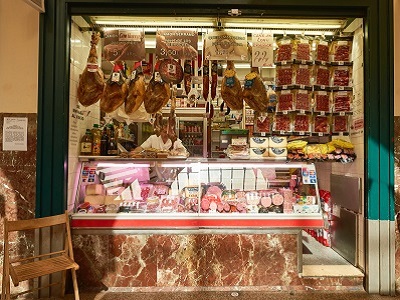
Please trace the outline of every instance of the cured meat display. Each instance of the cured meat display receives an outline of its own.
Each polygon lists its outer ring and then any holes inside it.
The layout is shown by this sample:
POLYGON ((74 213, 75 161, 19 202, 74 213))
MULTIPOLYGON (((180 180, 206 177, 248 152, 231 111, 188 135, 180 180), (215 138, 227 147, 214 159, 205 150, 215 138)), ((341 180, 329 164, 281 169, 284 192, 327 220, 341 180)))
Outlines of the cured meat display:
POLYGON ((226 70, 225 70, 223 79, 221 85, 221 95, 223 99, 228 106, 230 108, 234 110, 239 110, 243 109, 243 93, 241 85, 238 78, 237 78, 235 69, 234 65, 232 61, 228 61, 226 70))
POLYGON ((131 77, 129 84, 128 96, 127 96, 125 104, 125 110, 127 114, 131 114, 138 110, 144 101, 146 88, 144 75, 143 73, 142 66, 138 62, 134 71, 132 72, 131 77))
POLYGON ((100 37, 100 33, 92 33, 91 40, 91 45, 88 58, 86 67, 80 77, 78 86, 77 95, 78 100, 82 105, 86 107, 91 105, 95 103, 100 99, 103 92, 105 83, 104 80, 104 75, 101 69, 98 64, 98 60, 96 47, 99 41, 100 37))
POLYGON ((102 97, 100 101, 100 108, 103 112, 110 113, 114 111, 124 103, 126 99, 128 92, 128 88, 125 75, 123 71, 123 64, 120 62, 116 62, 114 66, 113 71, 109 79, 106 83, 102 97))
POLYGON ((183 77, 184 81, 184 87, 186 94, 187 95, 188 95, 191 89, 192 73, 192 61, 190 60, 185 60, 184 65, 184 73, 183 77))
POLYGON ((162 81, 160 74, 156 71, 150 81, 147 87, 145 95, 144 104, 145 108, 148 113, 155 113, 159 111, 162 107, 166 105, 169 100, 170 96, 170 87, 168 83, 162 81))
POLYGON ((258 68, 252 68, 252 72, 245 76, 245 82, 243 90, 243 99, 249 107, 256 111, 261 112, 266 112, 268 107, 267 91, 263 82, 258 72, 258 68))

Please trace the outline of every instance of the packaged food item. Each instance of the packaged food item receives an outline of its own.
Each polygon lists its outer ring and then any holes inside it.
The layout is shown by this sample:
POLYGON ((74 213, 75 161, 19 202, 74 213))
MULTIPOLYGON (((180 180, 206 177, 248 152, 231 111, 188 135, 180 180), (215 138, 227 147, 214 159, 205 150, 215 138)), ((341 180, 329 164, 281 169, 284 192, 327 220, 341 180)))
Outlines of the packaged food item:
POLYGON ((288 61, 292 61, 293 59, 293 41, 292 37, 286 35, 285 36, 278 38, 277 41, 276 62, 288 61))
POLYGON ((312 96, 311 87, 304 89, 295 89, 293 90, 294 96, 294 108, 295 110, 306 111, 311 111, 311 102, 312 96))
POLYGON ((314 83, 315 85, 328 86, 330 85, 330 71, 328 66, 326 65, 320 65, 316 64, 314 67, 313 72, 314 70, 314 83))
POLYGON ((269 138, 269 147, 286 147, 287 145, 287 137, 285 136, 272 136, 270 137, 269 138))
POLYGON ((161 197, 160 204, 160 208, 161 212, 166 213, 175 212, 178 210, 178 206, 180 202, 180 198, 179 195, 162 195, 161 197))
POLYGON ((331 110, 331 93, 325 90, 318 89, 314 86, 314 111, 316 112, 320 112, 329 113, 331 110))
POLYGON ((328 62, 329 60, 329 41, 324 37, 326 36, 319 36, 314 39, 315 44, 315 52, 314 59, 315 61, 324 62, 328 62))
POLYGON ((308 61, 312 60, 311 45, 311 39, 308 37, 303 35, 301 36, 296 36, 293 42, 294 54, 294 58, 295 60, 308 61))
POLYGON ((271 157, 287 157, 288 152, 286 147, 269 147, 268 150, 268 155, 271 157))
POLYGON ((266 148, 250 148, 250 158, 261 158, 268 157, 268 149, 266 148))
POLYGON ((332 132, 336 133, 343 132, 348 132, 349 130, 349 116, 347 115, 335 115, 331 117, 333 118, 332 125, 332 132))
POLYGON ((153 187, 153 195, 158 196, 168 195, 169 189, 169 187, 164 183, 155 183, 153 187))
MULTIPOLYGON (((282 114, 278 115, 278 114, 274 116, 273 131, 283 133, 291 132, 292 130, 292 123, 291 116, 288 114, 282 114)), ((271 142, 270 145, 271 147, 271 142)))
POLYGON ((312 66, 310 66, 307 64, 295 64, 293 65, 294 73, 294 84, 298 85, 302 85, 307 86, 311 85, 312 70, 312 66))
POLYGON ((352 43, 353 37, 351 36, 342 36, 338 37, 335 37, 331 43, 329 53, 331 62, 350 61, 352 60, 352 43))
POLYGON ((250 148, 267 148, 269 144, 268 141, 269 141, 268 137, 250 137, 250 148))
POLYGON ((333 108, 333 112, 351 112, 352 108, 352 104, 353 94, 352 89, 349 89, 345 90, 334 90, 332 93, 333 108))
POLYGON ((313 123, 313 133, 324 134, 329 134, 330 132, 330 121, 328 116, 324 115, 316 115, 312 118, 314 118, 313 123))
POLYGON ((291 64, 281 64, 276 66, 276 68, 275 81, 277 86, 291 85, 295 83, 295 69, 294 65, 290 63, 291 64))
POLYGON ((277 93, 276 91, 277 97, 277 107, 276 111, 280 112, 287 111, 293 111, 294 109, 294 97, 293 90, 291 89, 283 89, 277 88, 277 93))
POLYGON ((311 132, 311 126, 310 115, 302 114, 297 114, 294 116, 293 127, 293 131, 296 132, 307 133, 311 132))
POLYGON ((257 117, 256 120, 255 132, 266 133, 270 133, 271 131, 272 119, 271 115, 267 114, 265 114, 257 117))
POLYGON ((330 85, 333 86, 352 86, 352 66, 333 65, 331 66, 330 85))
POLYGON ((147 205, 147 212, 152 213, 158 212, 159 210, 160 202, 160 198, 157 196, 151 196, 146 199, 147 205))

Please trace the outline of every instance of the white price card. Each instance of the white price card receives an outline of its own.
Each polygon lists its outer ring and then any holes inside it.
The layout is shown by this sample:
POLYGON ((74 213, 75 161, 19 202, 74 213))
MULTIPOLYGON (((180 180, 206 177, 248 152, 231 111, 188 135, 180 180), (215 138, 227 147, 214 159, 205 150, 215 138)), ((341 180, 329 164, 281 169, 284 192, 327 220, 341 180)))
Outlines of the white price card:
POLYGON ((28 121, 26 117, 5 117, 3 125, 3 151, 27 151, 27 129, 28 121))
POLYGON ((252 35, 252 67, 272 67, 274 59, 273 58, 273 35, 271 31, 266 33, 258 33, 252 35))

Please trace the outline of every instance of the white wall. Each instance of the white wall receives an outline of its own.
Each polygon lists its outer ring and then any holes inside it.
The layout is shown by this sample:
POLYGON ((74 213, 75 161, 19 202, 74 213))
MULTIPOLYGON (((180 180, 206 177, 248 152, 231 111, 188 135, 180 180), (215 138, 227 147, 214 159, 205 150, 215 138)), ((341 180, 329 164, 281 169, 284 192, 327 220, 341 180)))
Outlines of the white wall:
POLYGON ((39 12, 22 0, 0 0, 0 29, 1 35, 0 58, 0 112, 5 113, 37 113, 38 77, 38 57, 39 49, 38 45, 39 33, 39 12))

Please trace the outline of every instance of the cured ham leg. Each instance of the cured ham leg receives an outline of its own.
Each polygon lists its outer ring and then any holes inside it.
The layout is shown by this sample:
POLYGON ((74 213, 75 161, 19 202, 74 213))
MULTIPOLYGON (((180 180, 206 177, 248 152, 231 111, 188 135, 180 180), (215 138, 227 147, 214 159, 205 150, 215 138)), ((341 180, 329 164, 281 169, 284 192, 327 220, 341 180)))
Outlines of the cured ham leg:
POLYGON ((170 94, 170 85, 167 83, 162 81, 161 77, 158 71, 155 71, 152 78, 149 83, 146 90, 144 101, 144 105, 147 112, 152 114, 158 112, 162 107, 166 105, 169 100, 170 94))
POLYGON ((120 106, 124 103, 128 93, 128 88, 126 83, 126 79, 124 73, 122 72, 123 66, 121 62, 117 62, 114 66, 113 72, 109 79, 106 83, 103 95, 100 101, 100 108, 103 112, 110 113, 116 110, 120 106))
POLYGON ((140 63, 137 63, 135 70, 132 75, 129 85, 128 95, 125 102, 125 110, 127 114, 131 114, 137 111, 143 102, 144 101, 146 89, 144 76, 142 67, 140 63))
POLYGON ((221 95, 224 101, 231 109, 235 110, 239 110, 243 109, 243 93, 241 85, 238 78, 237 78, 235 69, 234 65, 232 61, 228 61, 226 70, 225 70, 223 79, 221 85, 221 95))
POLYGON ((258 72, 258 68, 253 67, 251 72, 245 76, 245 82, 243 90, 243 98, 249 107, 256 111, 261 112, 266 112, 268 107, 268 102, 267 91, 258 72))
POLYGON ((105 83, 103 71, 99 67, 96 47, 100 38, 100 33, 93 33, 91 37, 91 46, 89 54, 87 61, 87 65, 84 70, 80 77, 78 86, 77 95, 78 100, 82 105, 86 107, 91 105, 97 102, 101 98, 104 88, 105 83))

